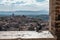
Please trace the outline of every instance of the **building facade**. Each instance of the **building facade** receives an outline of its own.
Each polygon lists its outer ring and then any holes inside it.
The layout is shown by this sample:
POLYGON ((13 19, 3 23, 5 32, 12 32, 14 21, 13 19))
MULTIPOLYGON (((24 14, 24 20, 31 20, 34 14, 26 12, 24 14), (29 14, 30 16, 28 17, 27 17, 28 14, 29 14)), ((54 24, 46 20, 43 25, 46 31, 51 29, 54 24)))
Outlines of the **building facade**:
POLYGON ((50 0, 50 9, 49 7, 50 11, 50 29, 51 33, 55 35, 57 38, 57 40, 60 40, 60 0, 50 0))

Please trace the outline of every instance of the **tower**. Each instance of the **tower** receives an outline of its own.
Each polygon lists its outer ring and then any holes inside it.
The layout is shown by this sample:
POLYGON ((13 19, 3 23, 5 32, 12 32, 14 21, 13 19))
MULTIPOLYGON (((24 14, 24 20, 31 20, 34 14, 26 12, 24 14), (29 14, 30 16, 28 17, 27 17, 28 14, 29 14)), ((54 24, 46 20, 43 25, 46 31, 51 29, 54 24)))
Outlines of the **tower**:
POLYGON ((12 13, 13 18, 14 17, 14 13, 12 13))
POLYGON ((57 38, 57 40, 60 40, 60 0, 50 0, 50 29, 51 33, 55 35, 57 38))

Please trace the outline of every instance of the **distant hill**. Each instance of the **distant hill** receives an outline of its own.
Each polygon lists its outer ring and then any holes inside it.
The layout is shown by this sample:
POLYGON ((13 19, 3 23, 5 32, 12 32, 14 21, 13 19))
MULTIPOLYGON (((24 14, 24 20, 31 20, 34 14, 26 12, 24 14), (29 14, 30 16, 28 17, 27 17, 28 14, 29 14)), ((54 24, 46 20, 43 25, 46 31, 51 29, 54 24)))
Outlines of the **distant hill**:
POLYGON ((11 15, 13 13, 16 15, 37 15, 44 14, 48 14, 48 11, 42 10, 40 11, 0 11, 0 15, 11 15))
POLYGON ((36 18, 43 19, 41 20, 48 21, 49 19, 49 15, 45 14, 40 14, 42 15, 28 15, 29 17, 36 18))

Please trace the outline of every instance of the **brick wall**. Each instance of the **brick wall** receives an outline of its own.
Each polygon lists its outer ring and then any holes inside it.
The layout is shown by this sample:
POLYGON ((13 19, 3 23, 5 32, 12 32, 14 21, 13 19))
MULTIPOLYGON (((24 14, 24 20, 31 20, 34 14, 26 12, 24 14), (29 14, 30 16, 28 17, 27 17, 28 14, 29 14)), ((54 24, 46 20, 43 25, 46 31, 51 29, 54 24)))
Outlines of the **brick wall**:
POLYGON ((50 0, 50 9, 51 21, 51 30, 52 34, 56 35, 57 39, 58 40, 60 40, 60 0, 50 0))

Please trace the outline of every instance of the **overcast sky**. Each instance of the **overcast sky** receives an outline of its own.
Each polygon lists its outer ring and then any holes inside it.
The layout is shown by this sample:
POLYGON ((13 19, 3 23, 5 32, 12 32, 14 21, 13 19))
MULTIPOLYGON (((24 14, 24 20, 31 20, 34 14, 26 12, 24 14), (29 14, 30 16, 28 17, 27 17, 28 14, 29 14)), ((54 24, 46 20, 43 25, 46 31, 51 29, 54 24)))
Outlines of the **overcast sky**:
POLYGON ((49 11, 49 0, 0 0, 0 11, 38 11, 42 10, 49 11))

